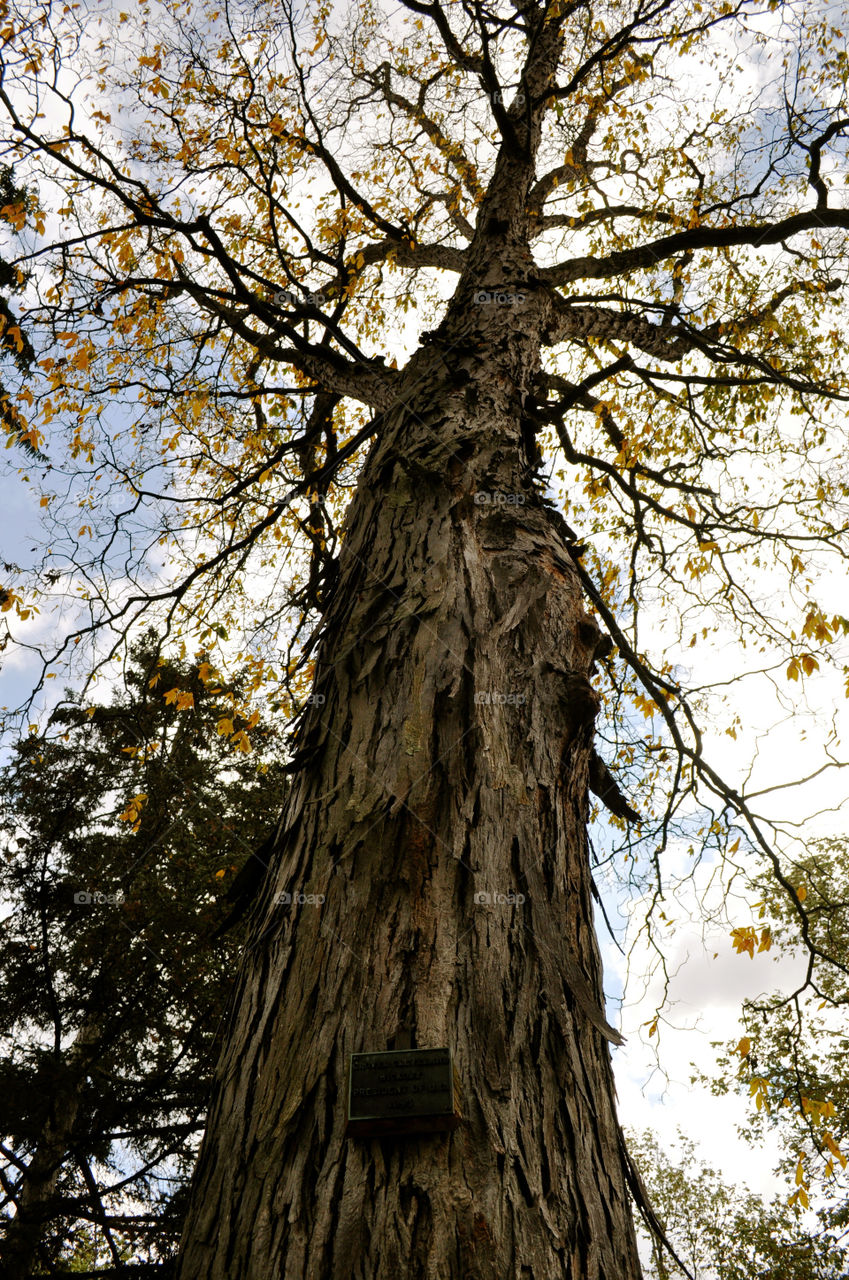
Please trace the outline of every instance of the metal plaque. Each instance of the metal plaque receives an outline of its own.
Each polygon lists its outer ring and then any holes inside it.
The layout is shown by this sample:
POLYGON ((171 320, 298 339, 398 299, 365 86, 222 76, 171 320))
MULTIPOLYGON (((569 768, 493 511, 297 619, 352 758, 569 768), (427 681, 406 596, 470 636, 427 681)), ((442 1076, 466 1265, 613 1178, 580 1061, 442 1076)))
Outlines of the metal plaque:
POLYGON ((443 1132, 456 1128, 460 1122, 459 1089, 450 1049, 411 1049, 350 1055, 347 1132, 349 1136, 380 1136, 386 1134, 407 1134, 443 1132))

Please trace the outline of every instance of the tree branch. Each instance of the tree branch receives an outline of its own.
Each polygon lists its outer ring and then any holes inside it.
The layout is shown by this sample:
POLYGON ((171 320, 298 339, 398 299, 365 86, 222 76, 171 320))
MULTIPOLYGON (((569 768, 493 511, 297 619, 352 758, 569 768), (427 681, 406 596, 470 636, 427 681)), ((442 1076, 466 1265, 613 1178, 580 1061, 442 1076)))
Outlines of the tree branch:
POLYGON ((363 247, 359 252, 365 266, 384 262, 411 269, 425 268, 430 267, 460 273, 465 269, 466 249, 445 245, 426 245, 418 243, 409 244, 385 239, 363 247))
POLYGON ((548 284, 563 285, 582 279, 605 279, 637 270, 655 267, 662 261, 687 251, 739 246, 759 247, 780 243, 800 233, 831 228, 849 230, 849 209, 817 208, 796 214, 776 222, 749 226, 715 227, 700 226, 676 233, 628 250, 615 251, 603 257, 586 256, 540 269, 538 276, 548 284))
POLYGON ((554 318, 546 329, 543 338, 545 345, 554 346, 562 342, 592 338, 631 344, 658 359, 669 361, 677 361, 696 345, 692 338, 668 323, 654 324, 638 313, 630 311, 617 311, 610 308, 571 305, 557 295, 552 295, 554 318))

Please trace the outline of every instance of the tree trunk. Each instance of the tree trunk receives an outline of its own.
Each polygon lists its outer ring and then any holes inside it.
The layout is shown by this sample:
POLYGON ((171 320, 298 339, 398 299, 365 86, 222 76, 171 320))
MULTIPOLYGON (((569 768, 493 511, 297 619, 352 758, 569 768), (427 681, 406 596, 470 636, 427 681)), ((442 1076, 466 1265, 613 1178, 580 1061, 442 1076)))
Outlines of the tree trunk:
POLYGON ((240 977, 184 1236, 178 1280, 450 1280, 637 1280, 640 1272, 618 1144, 608 1040, 592 914, 586 829, 588 765, 597 699, 588 678, 599 630, 583 610, 577 577, 556 519, 528 485, 521 406, 538 367, 540 317, 530 285, 522 303, 480 302, 478 289, 506 289, 503 245, 492 285, 484 271, 462 283, 444 323, 408 364, 399 403, 386 417, 350 507, 337 584, 325 618, 311 705, 299 733, 301 771, 296 775, 240 977), (407 1046, 452 1048, 462 1084, 463 1124, 450 1135, 356 1140, 345 1136, 349 1054, 407 1046), (276 903, 283 892, 324 895, 323 905, 276 903), (525 896, 517 905, 496 900, 509 893, 525 896))
POLYGON ((96 1010, 87 1014, 59 1069, 60 1075, 45 1123, 31 1160, 22 1176, 17 1194, 17 1211, 9 1225, 2 1248, 2 1275, 5 1280, 25 1280, 30 1274, 44 1236, 45 1226, 51 1215, 51 1203, 62 1166, 68 1154, 79 1110, 87 1072, 99 1055, 103 1034, 102 1019, 96 1010))

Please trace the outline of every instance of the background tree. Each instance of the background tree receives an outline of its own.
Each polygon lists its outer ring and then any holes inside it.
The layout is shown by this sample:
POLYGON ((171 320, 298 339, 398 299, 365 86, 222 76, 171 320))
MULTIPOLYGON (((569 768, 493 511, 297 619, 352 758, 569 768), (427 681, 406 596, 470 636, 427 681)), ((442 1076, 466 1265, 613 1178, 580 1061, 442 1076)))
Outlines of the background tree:
MULTIPOLYGON (((730 1182, 697 1158, 693 1143, 679 1132, 675 1161, 668 1158, 651 1133, 629 1134, 629 1147, 640 1169, 654 1207, 680 1258, 695 1280, 839 1280, 846 1272, 849 1256, 845 1236, 822 1221, 812 1225, 780 1195, 767 1200, 730 1182)), ((650 1237, 645 1240, 652 1256, 645 1273, 646 1280, 669 1280, 686 1274, 657 1240, 650 1237)))
POLYGON ((182 1223, 187 1176, 193 1165, 239 939, 238 931, 212 946, 209 936, 223 917, 221 889, 266 835, 284 790, 270 731, 253 728, 254 752, 233 751, 233 733, 251 750, 236 688, 221 687, 208 662, 165 660, 151 635, 134 648, 125 681, 108 704, 88 705, 73 695, 55 709, 46 730, 21 740, 0 774, 5 861, 0 866, 0 890, 6 911, 0 987, 0 1108, 3 1136, 3 1276, 76 1272, 105 1263, 114 1275, 124 1262, 157 1262, 172 1256, 182 1223))
MULTIPOLYGON (((781 990, 744 1001, 742 1015, 743 1036, 719 1058, 719 1071, 711 1081, 717 1094, 737 1090, 752 1099, 752 1115, 741 1132, 752 1145, 761 1146, 769 1134, 778 1137, 782 1154, 780 1168, 790 1185, 789 1202, 807 1210, 810 1204, 833 1230, 845 1233, 849 1224, 849 1186, 846 1151, 849 1140, 849 1090, 845 1012, 849 998, 844 970, 817 962, 807 974, 809 956, 800 944, 787 898, 777 893, 772 879, 760 876, 753 887, 762 894, 759 913, 784 951, 797 957, 801 978, 793 991, 781 990)), ((846 966, 849 959, 846 906, 849 899, 849 860, 845 841, 813 840, 805 857, 799 858, 793 871, 796 896, 804 905, 811 932, 820 947, 846 966)))
MULTIPOLYGON (((845 351, 839 315, 849 213, 835 195, 845 165, 846 59, 837 12, 793 3, 521 0, 491 6, 406 0, 390 15, 377 7, 142 4, 99 21, 43 2, 16 7, 3 28, 1 99, 22 181, 37 182, 55 220, 16 262, 33 275, 24 316, 41 374, 17 380, 32 443, 51 459, 37 472, 49 541, 44 560, 6 585, 10 634, 26 643, 11 605, 44 608, 70 597, 82 614, 44 666, 96 631, 122 645, 146 613, 210 646, 232 638, 285 714, 314 692, 295 728, 294 779, 245 956, 185 1237, 181 1277, 373 1274, 635 1276, 639 1273, 613 1089, 591 899, 587 788, 592 781, 621 827, 639 811, 642 843, 630 834, 624 882, 646 894, 652 930, 670 885, 664 856, 673 846, 687 876, 705 850, 762 856, 791 902, 809 956, 827 958, 792 887, 792 850, 743 777, 725 782, 702 748, 708 710, 733 742, 742 720, 727 679, 799 686, 830 666, 840 676, 847 622, 818 587, 822 564, 845 559, 845 351), (455 1138, 382 1147, 345 1140, 344 1079, 351 1050, 389 1047, 400 1040, 453 1045, 464 1084, 465 1125, 455 1138), (630 807, 591 745, 602 698, 589 677, 608 650, 604 730, 617 766, 640 779, 630 807), (685 665, 710 636, 739 642, 742 668, 702 683, 685 665), (281 913, 277 898, 292 887, 325 895, 322 912, 281 913), (475 895, 516 888, 526 896, 521 912, 480 905, 475 895), (434 328, 404 327, 422 303, 442 314, 434 328)), ((15 201, 2 216, 24 231, 39 215, 15 201)))

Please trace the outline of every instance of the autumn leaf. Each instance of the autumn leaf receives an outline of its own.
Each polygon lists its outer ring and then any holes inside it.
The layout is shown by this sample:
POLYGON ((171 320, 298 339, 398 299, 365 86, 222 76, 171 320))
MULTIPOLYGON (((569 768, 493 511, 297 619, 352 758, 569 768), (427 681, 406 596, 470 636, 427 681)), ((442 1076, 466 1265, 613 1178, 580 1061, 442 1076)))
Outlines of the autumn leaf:
POLYGON ((736 950, 739 954, 748 953, 753 959, 758 939, 755 929, 750 927, 745 927, 735 928, 731 933, 732 942, 736 950))

